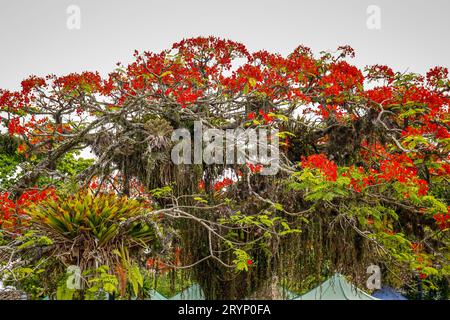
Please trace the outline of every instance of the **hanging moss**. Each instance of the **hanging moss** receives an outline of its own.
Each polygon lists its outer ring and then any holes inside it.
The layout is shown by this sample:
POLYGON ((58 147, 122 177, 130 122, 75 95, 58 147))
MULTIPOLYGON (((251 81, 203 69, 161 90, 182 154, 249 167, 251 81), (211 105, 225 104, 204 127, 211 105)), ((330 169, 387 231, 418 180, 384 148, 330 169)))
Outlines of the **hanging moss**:
MULTIPOLYGON (((282 237, 275 236, 246 248, 255 264, 246 272, 238 272, 233 268, 228 268, 215 259, 208 259, 182 272, 182 278, 189 283, 199 283, 208 299, 280 298, 276 293, 274 287, 281 283, 294 292, 303 292, 319 282, 336 271, 352 276, 356 282, 364 282, 357 276, 365 275, 365 268, 375 261, 380 261, 380 257, 372 244, 339 219, 339 213, 316 205, 308 223, 301 224, 301 234, 292 234, 282 237)), ((138 178, 149 190, 170 185, 175 196, 197 194, 203 191, 212 206, 215 202, 212 186, 228 167, 223 165, 174 165, 170 159, 171 142, 168 138, 176 125, 193 130, 193 122, 177 123, 156 117, 147 116, 139 121, 142 130, 128 137, 123 146, 114 153, 114 162, 123 168, 126 175, 138 178), (198 182, 203 180, 205 184, 204 191, 199 190, 198 182)), ((186 219, 180 219, 172 222, 174 230, 178 231, 177 237, 171 240, 171 245, 178 244, 183 250, 182 260, 183 265, 191 265, 210 255, 209 238, 208 233, 203 226, 186 219)), ((252 188, 263 197, 282 204, 287 211, 294 212, 306 210, 310 205, 300 195, 286 189, 282 182, 283 174, 276 177, 264 176, 250 176, 252 188)), ((268 205, 257 200, 248 189, 246 181, 247 177, 244 172, 241 180, 227 190, 223 197, 228 197, 247 215, 256 215, 261 211, 269 209, 268 205)), ((234 252, 221 241, 213 238, 211 245, 220 260, 229 265, 233 265, 234 252)), ((217 223, 230 212, 212 211, 189 209, 190 214, 217 223)), ((111 133, 97 138, 96 150, 99 155, 116 139, 111 133)), ((307 153, 308 137, 299 133, 303 140, 296 145, 297 159, 302 154, 307 153)), ((253 232, 241 233, 242 242, 250 243, 260 236, 253 232)), ((171 288, 179 288, 181 279, 178 273, 172 273, 171 288)), ((184 206, 195 206, 191 197, 183 197, 178 204, 184 206)), ((171 204, 168 199, 158 199, 158 206, 163 207, 171 204)), ((228 230, 217 227, 216 231, 226 238, 228 230)), ((283 218, 298 225, 297 217, 285 216, 283 218)), ((301 126, 290 130, 302 131, 301 126)), ((348 132, 344 132, 341 136, 348 136, 348 132)), ((346 162, 345 155, 341 162, 346 162)))

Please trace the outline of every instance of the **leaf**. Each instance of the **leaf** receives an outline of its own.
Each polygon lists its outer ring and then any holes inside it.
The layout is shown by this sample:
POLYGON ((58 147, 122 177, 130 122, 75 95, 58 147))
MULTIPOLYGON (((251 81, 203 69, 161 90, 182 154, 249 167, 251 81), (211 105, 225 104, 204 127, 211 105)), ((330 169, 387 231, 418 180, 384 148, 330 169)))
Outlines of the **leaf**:
POLYGON ((167 71, 161 74, 160 77, 161 78, 162 78, 168 75, 172 74, 172 71, 168 70, 170 71, 167 71))
POLYGON ((195 200, 199 202, 207 204, 208 202, 208 201, 200 197, 194 197, 194 201, 195 200))
POLYGON ((142 287, 143 285, 143 278, 137 265, 134 265, 130 268, 128 277, 133 289, 133 292, 135 296, 138 296, 139 291, 139 287, 142 287))
POLYGON ((283 211, 284 210, 282 205, 279 203, 274 203, 273 205, 275 209, 279 211, 283 211))
POLYGON ((105 283, 103 287, 103 288, 107 293, 112 294, 117 290, 115 286, 111 283, 105 283))
POLYGON ((56 296, 57 300, 72 300, 73 296, 75 292, 75 289, 71 289, 67 288, 66 282, 64 280, 57 288, 56 296))

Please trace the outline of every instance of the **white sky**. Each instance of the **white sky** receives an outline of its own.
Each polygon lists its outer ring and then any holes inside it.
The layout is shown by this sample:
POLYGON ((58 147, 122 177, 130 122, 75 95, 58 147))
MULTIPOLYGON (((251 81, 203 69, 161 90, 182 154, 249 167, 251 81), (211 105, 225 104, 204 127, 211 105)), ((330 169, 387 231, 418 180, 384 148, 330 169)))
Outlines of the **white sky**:
POLYGON ((89 70, 99 70, 103 75, 114 69, 116 61, 129 62, 134 49, 156 51, 164 49, 185 37, 215 35, 242 42, 252 51, 262 49, 287 54, 299 44, 309 46, 316 52, 336 49, 339 45, 348 44, 354 47, 358 57, 352 61, 360 67, 370 64, 387 64, 397 70, 423 72, 435 65, 450 66, 449 42, 450 22, 450 0, 300 0, 296 1, 280 0, 231 0, 225 1, 203 0, 171 0, 167 1, 141 0, 116 1, 108 0, 0 0, 0 88, 17 89, 21 80, 31 74, 44 75, 51 73, 61 74, 89 70), (79 6, 81 13, 81 30, 69 30, 66 25, 68 15, 65 10, 71 4, 79 6), (366 12, 368 5, 377 5, 381 10, 381 30, 370 30, 365 26, 369 16, 366 12))

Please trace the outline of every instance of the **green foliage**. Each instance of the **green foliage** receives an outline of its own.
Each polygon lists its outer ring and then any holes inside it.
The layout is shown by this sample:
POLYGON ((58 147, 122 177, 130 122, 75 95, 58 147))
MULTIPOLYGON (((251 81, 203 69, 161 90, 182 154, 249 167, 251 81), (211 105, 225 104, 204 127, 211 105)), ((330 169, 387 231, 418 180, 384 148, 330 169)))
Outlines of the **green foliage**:
POLYGON ((143 283, 143 277, 140 271, 138 264, 134 263, 131 259, 129 255, 129 251, 124 247, 122 247, 118 250, 113 251, 119 256, 121 261, 121 265, 125 271, 126 275, 126 279, 131 286, 133 297, 138 297, 140 289, 142 289, 144 284, 143 283))
POLYGON ((88 284, 89 287, 86 291, 86 300, 104 300, 107 293, 111 295, 118 292, 118 288, 119 282, 116 276, 109 273, 109 267, 105 265, 99 266, 99 268, 83 272, 83 275, 89 277, 88 284))
POLYGON ((234 252, 234 254, 236 258, 233 260, 233 264, 235 264, 237 272, 238 271, 248 271, 249 264, 248 262, 250 259, 250 257, 246 251, 239 249, 235 249, 234 252))
POLYGON ((24 235, 19 237, 19 240, 21 240, 21 244, 18 247, 19 251, 21 249, 25 249, 30 247, 37 246, 41 247, 42 246, 48 246, 54 243, 53 242, 52 240, 46 236, 41 236, 37 235, 36 236, 34 231, 30 230, 25 234, 24 235))
POLYGON ((150 191, 150 194, 156 198, 161 198, 166 197, 172 194, 173 190, 171 186, 165 186, 161 188, 156 188, 150 191))
POLYGON ((51 269, 51 259, 42 258, 30 263, 19 265, 2 273, 4 285, 11 285, 28 293, 29 298, 33 300, 43 299, 53 289, 49 287, 48 279, 54 277, 53 281, 58 281, 58 275, 55 275, 51 269))
POLYGON ((30 215, 32 223, 45 226, 51 229, 66 238, 72 239, 83 234, 87 234, 92 236, 98 240, 98 245, 102 246, 114 240, 117 236, 122 234, 141 242, 148 242, 154 239, 154 229, 148 224, 137 221, 121 226, 127 219, 139 217, 144 212, 141 204, 136 200, 129 199, 125 197, 118 197, 113 194, 107 194, 101 193, 96 196, 90 191, 85 191, 72 195, 61 195, 58 200, 49 199, 41 203, 27 208, 26 212, 30 215))
POLYGON ((106 293, 118 293, 121 287, 120 296, 127 297, 140 295, 143 283, 137 252, 144 248, 153 249, 158 246, 156 231, 159 222, 152 217, 142 216, 152 209, 148 205, 137 200, 106 193, 95 194, 88 190, 71 194, 61 193, 55 198, 51 197, 37 204, 33 204, 25 209, 29 231, 15 239, 11 246, 19 253, 21 258, 31 262, 30 266, 22 270, 13 270, 14 275, 28 272, 33 275, 16 279, 14 285, 27 288, 27 292, 35 292, 35 297, 54 296, 58 299, 103 299, 106 293), (83 272, 86 287, 80 290, 68 289, 66 283, 66 265, 76 264, 83 272), (46 272, 37 274, 35 263, 41 258, 45 263, 46 272), (121 270, 125 270, 124 282, 129 284, 129 288, 122 286, 121 270), (100 263, 102 268, 95 268, 100 263), (34 283, 28 283, 33 279, 34 283))
POLYGON ((304 168, 303 170, 292 174, 291 179, 288 183, 288 187, 293 190, 298 191, 300 190, 305 192, 305 200, 314 202, 317 201, 331 201, 335 198, 349 196, 348 184, 350 182, 348 178, 342 177, 338 177, 337 181, 329 181, 325 179, 323 175, 307 168, 304 168))
POLYGON ((76 291, 76 289, 74 289, 68 288, 67 283, 66 284, 67 279, 65 277, 60 283, 57 288, 56 295, 56 299, 59 300, 72 300, 76 291))
POLYGON ((411 249, 411 242, 407 239, 403 233, 395 233, 380 232, 368 235, 368 237, 373 238, 387 250, 388 250, 392 257, 394 257, 397 261, 407 263, 411 263, 415 258, 412 250, 411 249))
POLYGON ((19 143, 18 139, 5 134, 0 134, 0 188, 7 188, 11 186, 14 182, 14 178, 13 176, 17 169, 19 164, 21 163, 23 159, 17 152, 17 148, 19 143))
POLYGON ((69 177, 74 177, 93 165, 95 159, 87 159, 80 157, 76 157, 80 152, 71 152, 66 154, 65 154, 63 158, 58 162, 57 166, 57 170, 63 174, 69 177))
POLYGON ((398 217, 397 213, 392 209, 381 205, 369 206, 363 205, 359 205, 356 203, 348 209, 348 215, 357 219, 360 226, 365 227, 369 226, 369 221, 372 226, 377 230, 381 230, 387 228, 392 230, 393 226, 392 221, 397 221, 398 217))

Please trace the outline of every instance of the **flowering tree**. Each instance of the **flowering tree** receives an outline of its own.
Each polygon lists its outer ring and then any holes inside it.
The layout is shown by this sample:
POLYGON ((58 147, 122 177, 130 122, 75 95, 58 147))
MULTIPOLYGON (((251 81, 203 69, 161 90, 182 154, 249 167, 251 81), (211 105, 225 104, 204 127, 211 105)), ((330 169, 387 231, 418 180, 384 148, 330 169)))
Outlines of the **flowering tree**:
POLYGON ((1 125, 17 146, 14 156, 19 157, 21 170, 1 195, 0 226, 9 232, 20 233, 22 228, 9 230, 22 216, 30 191, 34 196, 75 183, 82 189, 90 188, 98 193, 110 192, 135 198, 152 205, 140 218, 157 217, 164 234, 161 249, 150 253, 152 261, 165 261, 166 267, 188 270, 189 277, 200 283, 209 298, 242 298, 250 295, 275 297, 271 284, 281 282, 301 290, 317 275, 340 271, 354 276, 355 281, 365 282, 367 267, 373 263, 380 265, 388 282, 409 284, 419 276, 428 285, 449 277, 449 215, 450 135, 449 99, 450 85, 447 68, 435 67, 425 75, 397 72, 388 67, 377 65, 361 70, 346 61, 355 55, 349 46, 339 47, 336 52, 316 55, 301 45, 286 57, 265 51, 250 52, 240 43, 211 37, 182 40, 161 53, 135 52, 135 61, 126 66, 120 64, 105 79, 95 72, 74 73, 64 76, 30 77, 23 81, 21 91, 0 91, 1 125), (280 171, 274 176, 261 175, 262 164, 210 164, 175 165, 170 159, 172 131, 182 127, 192 131, 194 120, 209 128, 277 128, 280 140, 280 171), (71 171, 61 169, 70 154, 87 148, 96 155, 93 163, 71 171), (176 250, 177 263, 170 262, 176 250))

